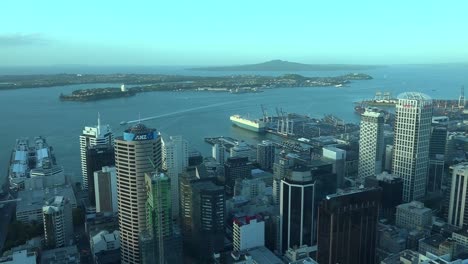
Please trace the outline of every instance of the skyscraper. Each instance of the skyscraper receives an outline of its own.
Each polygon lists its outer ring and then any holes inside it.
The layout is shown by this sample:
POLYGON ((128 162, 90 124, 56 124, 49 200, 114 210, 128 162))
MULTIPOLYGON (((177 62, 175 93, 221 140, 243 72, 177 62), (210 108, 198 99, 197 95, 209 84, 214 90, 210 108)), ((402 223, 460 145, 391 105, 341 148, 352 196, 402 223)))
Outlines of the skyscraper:
POLYGON ((172 218, 177 219, 179 215, 179 175, 188 165, 188 142, 180 136, 173 136, 166 141, 162 140, 162 149, 163 169, 166 170, 166 174, 171 181, 172 207, 172 218))
POLYGON ((226 193, 229 197, 234 195, 234 188, 236 180, 240 179, 240 180, 251 177, 251 165, 247 157, 232 157, 228 158, 224 166, 225 168, 225 183, 226 193))
POLYGON ((385 144, 384 143, 384 115, 378 111, 368 108, 361 116, 360 136, 359 143, 359 161, 358 174, 361 181, 367 177, 374 176, 382 172, 383 160, 385 144))
POLYGON ((225 227, 224 223, 225 201, 224 188, 215 184, 211 181, 206 181, 200 180, 191 183, 192 193, 193 228, 192 247, 192 254, 195 253, 196 257, 201 260, 210 259, 214 253, 220 253, 224 248, 224 232, 225 227))
POLYGON ((432 117, 432 101, 430 97, 424 94, 415 92, 407 92, 399 95, 396 107, 396 113, 393 162, 392 169, 393 175, 403 178, 403 201, 407 202, 423 199, 426 191, 426 183, 429 164, 429 145, 432 117))
POLYGON ((94 172, 102 169, 102 167, 109 166, 115 166, 115 157, 114 150, 113 146, 107 145, 97 145, 93 146, 89 146, 86 151, 86 168, 88 188, 88 195, 91 207, 96 205, 95 196, 94 172))
POLYGON ((84 190, 88 189, 88 177, 86 159, 86 151, 89 146, 102 145, 113 145, 113 135, 109 125, 101 125, 99 114, 98 116, 98 123, 96 127, 85 127, 81 136, 80 137, 80 149, 81 157, 82 179, 82 189, 84 190))
POLYGON ((146 232, 144 232, 145 239, 140 239, 146 242, 141 248, 145 248, 142 254, 142 263, 167 263, 180 263, 176 260, 181 256, 178 254, 173 254, 178 251, 173 247, 171 242, 174 238, 173 234, 172 221, 171 182, 169 178, 162 173, 155 173, 153 174, 146 174, 145 181, 148 199, 146 204, 147 216, 147 225, 146 232))
POLYGON ((318 227, 317 256, 316 261, 321 264, 371 264, 375 263, 375 254, 377 235, 377 226, 381 195, 380 188, 363 188, 344 191, 339 193, 327 196, 322 202, 318 211, 318 227))
POLYGON ((280 242, 281 254, 290 248, 297 247, 304 245, 313 246, 315 239, 314 234, 315 226, 315 220, 314 211, 315 197, 314 193, 316 187, 312 178, 311 170, 306 166, 298 166, 292 169, 291 173, 286 178, 281 180, 280 201, 280 215, 281 219, 280 226, 280 242))
POLYGON ((55 196, 46 202, 42 209, 43 213, 44 236, 45 240, 46 247, 51 248, 55 248, 59 247, 68 246, 73 239, 73 230, 72 207, 70 203, 67 199, 62 196, 55 196))
POLYGON ((161 140, 160 136, 155 129, 149 128, 140 123, 124 131, 123 136, 115 139, 115 156, 117 179, 117 190, 119 221, 119 226, 121 241, 121 257, 122 263, 140 263, 139 234, 146 229, 146 209, 147 195, 145 185, 145 173, 151 173, 162 167, 161 140))
POLYGON ((450 196, 449 210, 448 215, 448 223, 452 225, 460 228, 464 228, 468 227, 468 163, 464 162, 450 167, 452 174, 450 196))
POLYGON ((273 164, 275 160, 275 147, 271 141, 267 140, 263 140, 262 143, 257 144, 257 161, 260 166, 261 169, 266 170, 270 170, 273 168, 273 164))
POLYGON ((445 153, 447 138, 447 126, 442 124, 436 123, 433 122, 431 130, 430 144, 429 151, 429 170, 427 182, 427 192, 437 192, 441 191, 442 183, 443 178, 445 169, 445 153))

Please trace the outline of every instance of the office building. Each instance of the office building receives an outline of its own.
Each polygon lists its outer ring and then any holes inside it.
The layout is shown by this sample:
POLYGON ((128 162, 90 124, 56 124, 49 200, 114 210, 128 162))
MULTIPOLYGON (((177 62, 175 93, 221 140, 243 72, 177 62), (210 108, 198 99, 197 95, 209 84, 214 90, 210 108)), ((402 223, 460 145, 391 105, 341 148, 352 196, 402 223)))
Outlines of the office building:
POLYGON ((235 217, 233 221, 233 247, 234 251, 242 251, 256 247, 265 246, 265 223, 258 214, 257 216, 251 216, 235 217))
POLYGON ((94 172, 94 182, 96 213, 105 212, 111 212, 115 213, 118 212, 117 191, 117 187, 116 170, 114 166, 105 166, 100 170, 94 172))
POLYGON ((169 138, 169 140, 162 140, 162 148, 163 168, 166 172, 166 176, 170 179, 171 183, 171 189, 172 199, 171 197, 172 205, 172 218, 177 220, 179 213, 179 175, 188 165, 188 142, 180 136, 174 136, 169 138))
POLYGON ((225 147, 221 144, 217 143, 218 144, 214 144, 212 148, 212 156, 219 164, 224 165, 224 163, 226 159, 226 151, 225 147))
POLYGON ((468 162, 464 162, 450 167, 452 174, 450 194, 450 198, 448 216, 448 223, 452 225, 456 226, 460 228, 464 228, 468 227, 468 174, 468 162))
POLYGON ((384 171, 391 173, 392 168, 393 156, 393 145, 386 145, 385 149, 384 158, 384 171))
POLYGON ((43 211, 44 201, 48 201, 56 196, 62 196, 71 203, 72 208, 77 208, 77 203, 72 186, 62 186, 58 187, 44 189, 24 190, 18 192, 18 199, 16 209, 16 219, 24 223, 35 223, 33 222, 42 223, 43 221, 43 211))
POLYGON ((96 206, 95 194, 96 192, 94 182, 94 172, 101 170, 105 166, 115 166, 115 157, 114 150, 113 146, 107 145, 96 145, 94 146, 89 146, 86 151, 86 159, 88 192, 88 196, 91 206, 96 206))
POLYGON ((88 176, 87 167, 86 152, 88 147, 98 145, 113 145, 113 135, 109 125, 101 125, 99 114, 98 117, 98 122, 97 126, 93 127, 85 127, 80 138, 81 167, 82 171, 82 187, 84 190, 88 189, 88 176))
POLYGON ((53 188, 53 187, 65 185, 66 183, 63 167, 57 165, 53 163, 53 161, 49 158, 44 158, 42 161, 42 166, 38 168, 31 169, 30 174, 30 178, 26 178, 24 182, 25 190, 38 190, 48 188, 53 188))
POLYGON ((275 205, 279 205, 280 203, 280 198, 281 180, 285 178, 288 173, 290 168, 294 165, 295 160, 298 156, 295 154, 286 154, 285 152, 281 152, 278 156, 278 158, 273 165, 273 201, 275 205))
POLYGON ((333 165, 333 171, 337 176, 337 184, 338 188, 343 186, 345 171, 346 155, 346 151, 342 149, 330 146, 326 146, 322 148, 322 153, 323 159, 332 161, 333 165))
POLYGON ((257 162, 260 166, 261 169, 266 170, 270 170, 273 168, 273 164, 275 160, 275 147, 271 141, 267 140, 263 140, 262 143, 257 144, 257 162))
POLYGON ((403 228, 410 229, 408 230, 418 229, 420 230, 428 228, 432 225, 432 218, 433 214, 431 209, 424 207, 424 203, 417 201, 411 201, 413 202, 402 204, 397 206, 396 215, 396 226, 403 228))
POLYGON ((427 192, 441 192, 442 182, 444 177, 445 165, 445 154, 447 138, 447 126, 434 123, 434 118, 432 123, 429 153, 429 170, 427 182, 427 192))
POLYGON ((321 264, 351 263, 362 264, 368 264, 375 263, 375 256, 377 233, 378 213, 380 209, 381 192, 380 188, 358 188, 344 191, 329 195, 322 202, 319 207, 318 214, 318 236, 316 261, 321 264))
POLYGON ((231 157, 227 159, 227 160, 224 166, 225 176, 225 181, 226 195, 230 196, 234 196, 234 187, 237 179, 242 180, 251 177, 251 165, 247 157, 231 157))
POLYGON ((114 232, 109 232, 104 230, 91 237, 90 242, 90 246, 91 252, 96 263, 98 259, 102 264, 104 259, 109 259, 108 255, 113 255, 120 250, 120 237, 118 229, 113 231, 114 232), (108 254, 112 252, 114 254, 108 254))
POLYGON ((426 192, 427 176, 429 165, 429 147, 432 117, 432 101, 430 97, 424 94, 415 92, 407 92, 399 95, 396 107, 395 137, 394 142, 394 151, 392 173, 393 174, 403 179, 403 202, 409 202, 424 198, 426 192))
POLYGON ((395 218, 396 211, 396 207, 402 203, 403 182, 402 179, 393 175, 384 172, 374 177, 367 177, 365 180, 365 187, 380 187, 382 190, 381 211, 379 215, 381 219, 386 219, 391 222, 394 222, 395 218))
POLYGON ((230 150, 230 157, 244 157, 248 158, 249 161, 254 161, 256 156, 255 153, 250 146, 246 143, 242 141, 240 142, 236 142, 236 143, 230 150))
POLYGON ((225 227, 224 223, 225 203, 224 187, 215 185, 212 181, 206 180, 198 180, 190 183, 191 187, 192 195, 191 207, 193 224, 192 237, 189 242, 188 253, 194 256, 201 261, 209 259, 215 254, 224 250, 224 232, 225 227))
POLYGON ((171 186, 172 182, 164 173, 155 173, 153 174, 146 174, 145 179, 148 197, 146 206, 147 214, 147 228, 140 235, 140 245, 142 257, 141 262, 145 264, 148 263, 180 263, 182 253, 180 252, 181 246, 176 246, 176 242, 180 241, 180 237, 175 236, 173 231, 172 214, 171 206, 172 206, 171 186))
POLYGON ((119 227, 121 242, 121 257, 122 263, 140 263, 139 234, 146 229, 146 206, 147 198, 145 182, 145 174, 154 172, 162 167, 161 140, 160 136, 155 129, 151 129, 140 123, 125 130, 122 137, 115 138, 115 155, 117 182, 117 191, 119 222, 119 227))
POLYGON ((383 161, 385 145, 384 144, 384 114, 379 112, 369 107, 361 116, 359 148, 359 159, 358 176, 362 181, 367 177, 374 176, 382 172, 383 161))
POLYGON ((54 248, 66 246, 70 245, 70 242, 73 242, 73 228, 72 207, 70 203, 67 199, 62 196, 55 196, 46 202, 42 209, 43 213, 44 237, 45 244, 47 248, 54 248))
POLYGON ((280 203, 281 231, 280 235, 281 239, 281 252, 285 252, 288 248, 299 247, 303 245, 313 245, 315 241, 315 224, 314 219, 315 187, 310 169, 306 166, 296 166, 285 179, 281 180, 280 203))
POLYGON ((17 251, 13 251, 11 255, 0 257, 0 263, 3 264, 36 264, 37 254, 35 251, 29 252, 31 251, 25 250, 21 250, 17 251))

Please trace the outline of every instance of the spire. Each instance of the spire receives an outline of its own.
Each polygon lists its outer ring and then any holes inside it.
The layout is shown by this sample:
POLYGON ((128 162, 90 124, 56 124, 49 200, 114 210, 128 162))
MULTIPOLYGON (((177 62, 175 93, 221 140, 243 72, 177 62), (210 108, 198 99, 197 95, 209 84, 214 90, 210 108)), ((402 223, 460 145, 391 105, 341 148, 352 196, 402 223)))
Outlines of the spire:
POLYGON ((101 125, 100 118, 100 114, 98 111, 98 117, 97 122, 98 120, 97 127, 97 134, 100 135, 101 133, 101 125))

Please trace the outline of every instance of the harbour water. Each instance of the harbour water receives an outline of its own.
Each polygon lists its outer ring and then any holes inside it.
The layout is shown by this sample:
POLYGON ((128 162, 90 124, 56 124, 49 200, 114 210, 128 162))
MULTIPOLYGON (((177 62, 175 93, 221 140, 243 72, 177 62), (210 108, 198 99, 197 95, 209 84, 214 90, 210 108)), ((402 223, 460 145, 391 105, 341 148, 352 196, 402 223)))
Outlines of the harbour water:
MULTIPOLYGON (((210 155, 210 146, 203 141, 203 137, 227 136, 252 142, 259 139, 257 134, 233 127, 228 117, 233 114, 249 115, 253 117, 260 117, 261 113, 260 104, 264 105, 270 114, 275 114, 275 107, 281 108, 285 111, 309 115, 313 117, 321 117, 325 114, 333 114, 349 122, 359 123, 359 117, 354 113, 353 102, 373 97, 376 91, 389 91, 394 95, 406 91, 417 91, 426 93, 434 98, 458 98, 461 86, 468 83, 468 65, 406 66, 391 66, 362 72, 372 75, 375 79, 367 81, 354 81, 347 87, 337 88, 333 87, 311 88, 278 88, 259 93, 236 94, 205 92, 156 92, 139 94, 135 97, 114 99, 92 102, 61 102, 58 98, 61 93, 69 93, 76 89, 84 88, 118 86, 118 84, 81 85, 0 91, 0 115, 1 119, 0 146, 0 179, 6 177, 11 150, 14 146, 16 137, 24 137, 45 136, 49 144, 54 147, 58 164, 64 166, 66 172, 73 175, 75 180, 80 180, 79 136, 84 126, 96 124, 97 115, 99 111, 103 123, 110 124, 116 136, 120 135, 125 127, 118 124, 122 121, 135 120, 139 117, 160 116, 156 119, 145 121, 146 125, 157 128, 164 135, 182 135, 189 141, 192 149, 197 149, 205 155, 210 155)), ((176 68, 168 70, 147 69, 141 68, 135 72, 149 73, 200 75, 218 75, 247 74, 243 72, 194 72, 176 68)), ((348 72, 296 72, 306 76, 334 76, 348 72)), ((250 74, 278 75, 283 73, 277 72, 250 72, 250 74)), ((0 74, 8 73, 0 69, 0 74)))

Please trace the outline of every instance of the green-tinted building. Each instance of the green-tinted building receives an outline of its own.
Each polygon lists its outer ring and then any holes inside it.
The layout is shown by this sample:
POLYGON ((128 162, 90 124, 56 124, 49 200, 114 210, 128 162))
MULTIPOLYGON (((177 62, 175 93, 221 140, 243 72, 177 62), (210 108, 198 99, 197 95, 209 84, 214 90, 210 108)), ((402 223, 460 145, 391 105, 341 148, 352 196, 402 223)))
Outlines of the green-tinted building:
POLYGON ((145 184, 147 193, 146 214, 146 221, 147 227, 145 231, 140 234, 140 247, 142 251, 141 257, 142 263, 180 263, 181 251, 180 253, 181 246, 178 246, 181 237, 174 234, 173 227, 171 202, 171 190, 170 179, 163 173, 145 174, 145 184))

